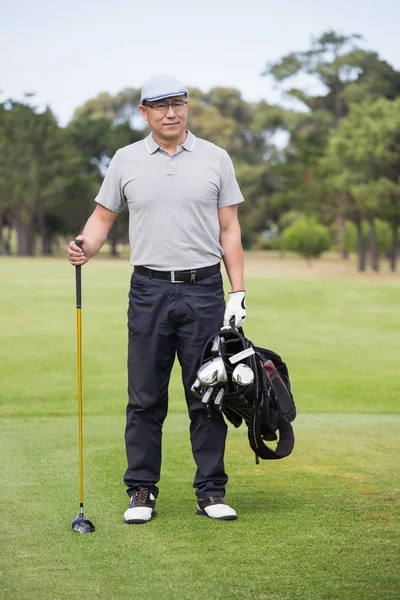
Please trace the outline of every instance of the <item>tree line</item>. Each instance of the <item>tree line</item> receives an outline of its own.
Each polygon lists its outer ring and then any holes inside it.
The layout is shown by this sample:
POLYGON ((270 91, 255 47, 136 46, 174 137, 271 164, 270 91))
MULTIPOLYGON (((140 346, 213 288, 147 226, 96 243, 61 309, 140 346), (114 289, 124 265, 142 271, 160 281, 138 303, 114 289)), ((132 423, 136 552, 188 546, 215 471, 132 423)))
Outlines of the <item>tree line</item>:
MULTIPOLYGON (((267 63, 262 76, 272 78, 290 102, 276 106, 264 100, 254 103, 246 102, 236 88, 215 87, 206 93, 196 88, 189 89, 190 106, 188 126, 193 133, 225 148, 233 159, 238 180, 246 201, 239 209, 244 248, 292 249, 309 259, 334 246, 344 259, 354 250, 358 254, 358 270, 379 269, 379 258, 384 255, 389 259, 392 270, 396 269, 400 215, 400 73, 374 52, 363 48, 361 35, 344 36, 329 30, 312 41, 308 50, 288 54, 275 63, 267 63), (311 94, 307 90, 311 82, 320 90, 311 94)), ((142 139, 149 133, 138 112, 140 89, 127 88, 114 95, 104 92, 77 108, 67 127, 61 127, 49 108, 39 112, 30 96, 21 102, 10 99, 0 104, 0 253, 25 256, 54 253, 59 240, 76 235, 93 209, 93 201, 111 158, 118 148, 142 139)), ((117 255, 119 244, 127 243, 127 211, 123 211, 109 234, 110 253, 117 255)))

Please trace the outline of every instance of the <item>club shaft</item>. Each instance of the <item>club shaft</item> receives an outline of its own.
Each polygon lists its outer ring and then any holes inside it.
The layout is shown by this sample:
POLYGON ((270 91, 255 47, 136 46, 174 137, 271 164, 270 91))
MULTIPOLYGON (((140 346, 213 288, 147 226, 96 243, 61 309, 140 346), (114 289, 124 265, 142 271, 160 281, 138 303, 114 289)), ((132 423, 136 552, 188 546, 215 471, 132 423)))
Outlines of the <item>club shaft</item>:
POLYGON ((81 266, 76 266, 76 291, 77 313, 77 352, 78 396, 78 416, 79 438, 79 467, 80 489, 80 500, 81 512, 83 512, 83 420, 82 415, 83 411, 82 406, 82 327, 81 304, 81 266))

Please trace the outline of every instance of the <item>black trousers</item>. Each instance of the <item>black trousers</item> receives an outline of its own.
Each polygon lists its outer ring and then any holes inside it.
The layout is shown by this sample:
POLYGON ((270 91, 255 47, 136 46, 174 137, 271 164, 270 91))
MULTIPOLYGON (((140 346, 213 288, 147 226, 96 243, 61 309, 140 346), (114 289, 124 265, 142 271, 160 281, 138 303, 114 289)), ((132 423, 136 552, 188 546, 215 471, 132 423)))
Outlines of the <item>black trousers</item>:
POLYGON ((125 439, 128 466, 124 479, 129 496, 139 486, 149 487, 156 498, 158 493, 157 484, 160 478, 162 426, 168 410, 168 388, 172 366, 177 355, 182 371, 182 378, 190 421, 190 437, 193 455, 197 468, 193 485, 199 498, 211 495, 224 495, 228 478, 224 468, 224 456, 227 427, 222 415, 216 411, 212 411, 211 419, 199 399, 190 392, 190 388, 196 377, 204 344, 222 326, 225 307, 222 277, 220 273, 199 282, 182 284, 146 277, 133 272, 129 296, 128 321, 128 398, 125 439))

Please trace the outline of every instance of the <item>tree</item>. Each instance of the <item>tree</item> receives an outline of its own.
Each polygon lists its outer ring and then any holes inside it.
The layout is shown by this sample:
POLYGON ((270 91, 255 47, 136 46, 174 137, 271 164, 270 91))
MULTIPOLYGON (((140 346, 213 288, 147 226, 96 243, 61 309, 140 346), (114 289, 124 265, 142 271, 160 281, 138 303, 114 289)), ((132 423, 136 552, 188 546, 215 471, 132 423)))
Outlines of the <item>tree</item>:
POLYGON ((69 140, 65 130, 59 127, 51 111, 47 109, 40 114, 31 104, 8 101, 1 106, 0 119, 0 194, 3 217, 15 229, 17 236, 17 255, 33 255, 35 250, 35 233, 41 234, 43 248, 49 250, 49 246, 45 239, 49 237, 49 225, 57 221, 48 218, 48 213, 55 214, 63 199, 63 193, 71 176, 79 171, 81 164, 79 155, 69 140))
POLYGON ((125 88, 113 97, 107 92, 102 92, 94 98, 87 101, 80 107, 76 108, 73 118, 81 120, 92 119, 106 118, 111 122, 115 123, 128 122, 132 123, 140 114, 138 108, 140 101, 140 90, 131 88, 125 88))
MULTIPOLYGON (((290 187, 299 191, 307 189, 307 182, 313 182, 315 191, 315 182, 324 177, 319 168, 319 158, 324 152, 331 132, 348 113, 352 103, 371 98, 384 97, 390 99, 396 98, 400 93, 400 73, 379 57, 377 53, 365 50, 360 47, 362 38, 358 33, 345 36, 331 30, 325 32, 318 38, 312 38, 310 50, 298 52, 291 52, 275 63, 268 63, 262 75, 271 76, 279 83, 306 76, 319 87, 320 92, 310 94, 298 87, 287 88, 286 94, 301 103, 302 112, 288 112, 287 128, 290 133, 290 138, 286 154, 287 160, 292 169, 290 187)), ((340 193, 332 200, 329 194, 325 196, 331 206, 336 206, 338 236, 342 256, 346 257, 346 249, 341 241, 344 240, 344 196, 340 193)), ((316 209, 320 202, 321 198, 318 194, 315 198, 316 209)), ((302 201, 302 195, 297 194, 297 204, 302 201)), ((305 194, 309 201, 313 197, 309 194, 305 194)))
POLYGON ((253 244, 257 235, 268 229, 269 222, 274 216, 270 201, 278 183, 276 179, 274 170, 266 164, 252 165, 241 163, 236 167, 236 174, 241 190, 246 201, 239 206, 239 210, 243 247, 250 248, 253 244))
POLYGON ((310 50, 290 53, 276 63, 268 63, 262 75, 272 75, 277 81, 281 82, 301 74, 305 74, 318 81, 323 93, 311 95, 298 88, 290 88, 286 93, 299 101, 312 112, 321 111, 333 114, 337 125, 342 118, 347 114, 351 103, 368 97, 375 100, 378 96, 393 99, 400 94, 400 73, 391 67, 387 62, 380 59, 376 52, 363 50, 359 45, 363 38, 360 34, 353 34, 346 36, 330 30, 321 34, 319 38, 312 38, 310 50))
POLYGON ((263 161, 266 150, 266 139, 263 130, 254 124, 258 111, 258 106, 247 102, 241 98, 241 94, 237 89, 216 87, 211 89, 207 94, 195 89, 189 89, 189 102, 188 127, 196 135, 214 143, 226 149, 234 161, 255 164, 263 161))
MULTIPOLYGON (((380 218, 388 222, 392 230, 391 268, 395 271, 400 219, 400 98, 390 101, 382 98, 378 100, 366 102, 352 107, 349 114, 341 123, 337 130, 333 132, 328 145, 325 160, 332 172, 331 180, 333 185, 345 195, 347 213, 357 225, 359 240, 359 248, 362 243, 362 220, 366 219, 370 228, 370 250, 372 269, 378 270, 378 257, 375 226, 375 219, 380 218)), ((359 269, 363 266, 360 261, 359 269)))

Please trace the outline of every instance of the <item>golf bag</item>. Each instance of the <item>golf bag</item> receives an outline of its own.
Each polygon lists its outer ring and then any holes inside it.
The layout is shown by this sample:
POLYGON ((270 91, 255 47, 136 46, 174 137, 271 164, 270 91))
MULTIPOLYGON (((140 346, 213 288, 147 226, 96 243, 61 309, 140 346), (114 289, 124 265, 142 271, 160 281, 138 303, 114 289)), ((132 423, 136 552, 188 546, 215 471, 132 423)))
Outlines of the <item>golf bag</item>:
POLYGON ((248 429, 248 438, 250 446, 256 455, 256 459, 274 460, 284 458, 292 452, 294 445, 294 436, 291 422, 296 418, 296 409, 293 398, 288 370, 281 357, 271 350, 255 346, 245 336, 242 328, 223 328, 205 343, 201 358, 198 376, 191 390, 198 395, 209 410, 219 410, 237 428, 244 421, 248 429), (266 442, 277 441, 276 449, 269 448, 266 442))

